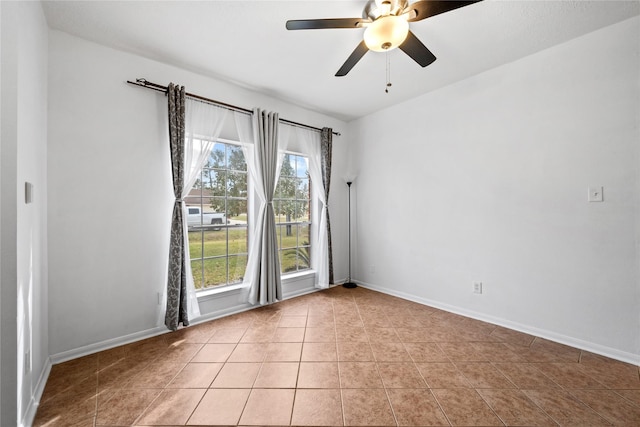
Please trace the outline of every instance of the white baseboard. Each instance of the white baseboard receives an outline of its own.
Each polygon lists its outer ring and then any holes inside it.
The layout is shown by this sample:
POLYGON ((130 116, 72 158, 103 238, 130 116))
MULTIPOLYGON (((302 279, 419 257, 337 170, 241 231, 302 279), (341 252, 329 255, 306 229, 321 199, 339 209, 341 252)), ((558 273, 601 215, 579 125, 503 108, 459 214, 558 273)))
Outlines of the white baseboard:
MULTIPOLYGON (((61 363, 123 345, 171 332, 164 326, 158 327, 137 332, 124 336, 106 340, 56 354, 50 356, 50 361, 49 365, 61 363)), ((250 310, 257 307, 247 303, 240 303, 235 305, 206 313, 191 322, 194 325, 250 310)), ((288 290, 284 291, 283 300, 315 292, 320 290, 313 287, 306 286, 302 287, 288 286, 288 290)))
POLYGON ((118 337, 102 341, 59 353, 50 356, 52 366, 53 365, 65 362, 74 359, 127 344, 156 336, 169 332, 166 327, 162 326, 137 332, 120 337, 118 337))
POLYGON ((23 418, 18 427, 27 427, 32 425, 41 399, 51 370, 52 364, 50 358, 46 358, 45 364, 36 384, 35 390, 27 407, 23 418))
POLYGON ((614 359, 620 361, 640 366, 640 355, 626 352, 616 349, 561 334, 551 331, 545 330, 477 312, 465 309, 455 306, 405 293, 359 281, 355 281, 359 286, 379 292, 422 304, 449 312, 500 326, 559 343, 614 359))

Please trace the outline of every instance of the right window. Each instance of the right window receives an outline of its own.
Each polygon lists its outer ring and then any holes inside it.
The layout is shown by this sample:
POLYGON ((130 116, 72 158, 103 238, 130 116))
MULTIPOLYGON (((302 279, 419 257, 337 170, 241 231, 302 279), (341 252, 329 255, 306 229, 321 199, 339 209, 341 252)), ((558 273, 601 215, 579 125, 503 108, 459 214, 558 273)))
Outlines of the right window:
POLYGON ((310 216, 311 184, 308 169, 308 159, 304 156, 287 152, 284 157, 273 201, 276 220, 280 264, 282 274, 289 273, 310 269, 311 265, 310 258, 311 249, 310 238, 310 229, 311 225, 310 216))

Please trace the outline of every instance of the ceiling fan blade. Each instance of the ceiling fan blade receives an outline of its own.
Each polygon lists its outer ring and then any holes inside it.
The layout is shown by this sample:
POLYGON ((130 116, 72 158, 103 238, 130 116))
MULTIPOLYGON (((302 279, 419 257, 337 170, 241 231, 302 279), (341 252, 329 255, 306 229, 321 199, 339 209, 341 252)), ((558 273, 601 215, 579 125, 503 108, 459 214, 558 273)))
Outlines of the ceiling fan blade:
POLYGON ((468 1, 447 1, 427 0, 423 0, 410 4, 407 8, 404 13, 411 13, 408 21, 412 22, 417 21, 466 6, 479 2, 482 0, 468 1))
POLYGON ((436 59, 435 55, 409 30, 406 40, 398 47, 421 66, 425 67, 433 63, 436 59))
POLYGON ((288 20, 285 27, 289 30, 323 29, 340 28, 361 28, 363 22, 369 22, 361 18, 338 18, 334 19, 319 19, 297 20, 288 20))
POLYGON ((364 41, 362 41, 356 48, 342 66, 335 75, 338 77, 346 75, 369 50, 364 41))

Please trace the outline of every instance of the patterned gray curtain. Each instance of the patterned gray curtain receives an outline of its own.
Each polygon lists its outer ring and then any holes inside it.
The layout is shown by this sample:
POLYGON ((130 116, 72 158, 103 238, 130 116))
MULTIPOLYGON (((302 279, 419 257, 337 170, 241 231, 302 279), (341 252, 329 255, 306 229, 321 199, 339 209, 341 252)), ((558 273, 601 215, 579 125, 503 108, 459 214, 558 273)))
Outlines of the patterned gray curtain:
MULTIPOLYGON (((332 138, 333 132, 331 128, 324 127, 321 132, 321 162, 322 178, 325 191, 325 199, 328 205, 329 198, 331 171, 332 155, 332 138)), ((327 224, 328 246, 329 279, 329 284, 334 284, 334 278, 332 254, 332 245, 329 209, 327 207, 326 216, 327 224)))
POLYGON ((168 89, 168 109, 170 145, 174 194, 175 200, 172 217, 170 240, 167 291, 167 302, 165 318, 165 325, 171 330, 175 331, 181 322, 184 326, 189 325, 187 307, 187 283, 184 247, 183 224, 183 216, 181 196, 184 178, 184 152, 185 130, 185 86, 177 86, 170 82, 168 89))
POLYGON ((252 272, 249 300, 251 304, 269 304, 282 299, 281 277, 273 200, 277 182, 278 164, 278 132, 279 122, 277 113, 254 109, 252 118, 255 147, 255 160, 257 187, 258 194, 261 186, 264 193, 260 197, 265 205, 260 209, 256 223, 256 238, 260 240, 255 242, 251 250, 258 251, 256 258, 257 264, 252 272))

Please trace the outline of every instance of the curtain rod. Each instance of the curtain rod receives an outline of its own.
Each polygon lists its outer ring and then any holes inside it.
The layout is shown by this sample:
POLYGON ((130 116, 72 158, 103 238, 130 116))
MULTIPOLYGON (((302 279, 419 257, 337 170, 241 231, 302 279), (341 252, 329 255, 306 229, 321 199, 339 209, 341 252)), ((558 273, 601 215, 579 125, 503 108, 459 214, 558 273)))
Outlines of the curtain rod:
MULTIPOLYGON (((252 110, 225 103, 198 95, 189 93, 185 93, 185 96, 208 103, 223 107, 232 110, 251 114, 252 110)), ((167 93, 168 88, 159 84, 150 82, 143 78, 138 78, 135 82, 127 80, 127 83, 141 87, 154 90, 160 92, 167 93)), ((280 118, 280 121, 288 124, 318 131, 322 131, 322 129, 308 125, 280 118)), ((338 132, 334 131, 332 133, 337 136, 342 135, 338 132)))

